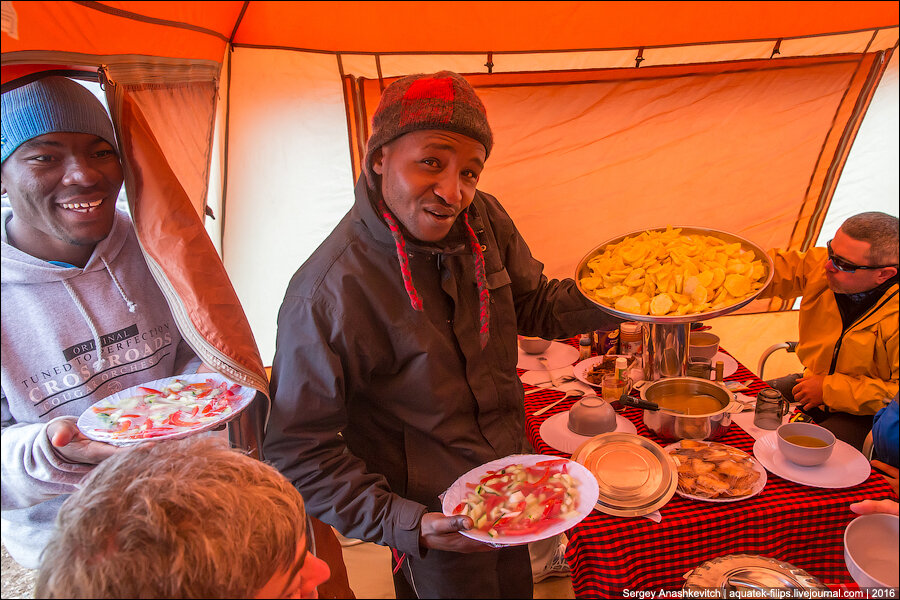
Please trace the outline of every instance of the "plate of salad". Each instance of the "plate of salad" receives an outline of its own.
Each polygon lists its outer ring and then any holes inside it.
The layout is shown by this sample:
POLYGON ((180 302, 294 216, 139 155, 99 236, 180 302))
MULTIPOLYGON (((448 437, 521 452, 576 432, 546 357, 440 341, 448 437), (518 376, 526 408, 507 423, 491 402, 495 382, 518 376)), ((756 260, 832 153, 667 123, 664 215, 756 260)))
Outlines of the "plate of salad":
POLYGON ((172 439, 211 429, 234 417, 252 401, 256 393, 254 389, 234 383, 214 372, 182 375, 156 380, 118 392, 97 402, 83 412, 78 419, 77 426, 84 435, 91 439, 116 445, 127 445, 147 440, 172 439))
POLYGON ((476 525, 473 529, 460 532, 465 536, 497 546, 520 545, 548 538, 570 529, 590 513, 598 499, 599 490, 596 478, 582 465, 568 459, 546 455, 512 455, 476 467, 460 477, 443 495, 442 510, 445 515, 465 514, 471 517, 476 525))

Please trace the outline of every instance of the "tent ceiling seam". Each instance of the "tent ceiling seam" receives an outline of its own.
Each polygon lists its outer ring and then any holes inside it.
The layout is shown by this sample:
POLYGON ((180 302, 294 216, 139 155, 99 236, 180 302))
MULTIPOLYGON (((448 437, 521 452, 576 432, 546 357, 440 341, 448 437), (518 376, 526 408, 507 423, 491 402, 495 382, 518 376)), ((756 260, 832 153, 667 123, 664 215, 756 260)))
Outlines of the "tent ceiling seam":
MULTIPOLYGON (((673 75, 660 75, 654 74, 643 76, 625 76, 618 78, 583 80, 578 81, 487 83, 470 82, 473 88, 533 87, 606 83, 623 81, 675 79, 689 77, 713 77, 724 74, 754 73, 760 69, 748 68, 735 68, 717 71, 712 73, 696 72, 681 73, 673 75)), ((578 69, 559 71, 552 70, 529 72, 522 71, 516 72, 503 72, 502 75, 507 76, 562 72, 569 73, 581 72, 632 71, 633 67, 626 68, 578 69)), ((835 60, 816 61, 815 65, 820 66, 858 62, 860 55, 854 54, 835 55, 835 60), (845 59, 837 58, 844 55, 845 59)), ((781 65, 766 68, 771 71, 808 68, 809 63, 799 64, 781 65)), ((651 68, 660 68, 702 66, 711 63, 692 63, 675 65, 658 65, 651 68)), ((742 61, 729 61, 736 64, 765 61, 767 59, 747 59, 742 61)), ((388 81, 402 77, 400 76, 386 77, 388 81)), ((802 57, 809 60, 813 60, 818 57, 802 57)), ((644 72, 652 67, 643 67, 644 72)), ((482 75, 479 73, 474 73, 470 75, 482 75)), ((470 74, 460 73, 465 76, 470 74)), ((358 79, 366 79, 364 76, 358 79)))
POLYGON ((230 36, 228 40, 229 44, 233 46, 234 40, 236 36, 238 30, 242 22, 246 12, 249 6, 249 0, 245 0, 243 4, 242 8, 236 20, 230 36))
POLYGON ((109 14, 113 16, 146 23, 188 30, 213 36, 227 42, 228 38, 223 34, 216 31, 187 23, 156 18, 104 5, 99 2, 87 0, 73 0, 74 3, 86 8, 109 14))
POLYGON ((730 44, 742 44, 768 42, 780 42, 786 40, 798 40, 846 35, 869 32, 875 33, 900 26, 896 24, 883 26, 853 30, 792 36, 738 39, 688 43, 589 48, 508 50, 444 50, 370 51, 344 49, 330 50, 293 46, 239 43, 234 43, 235 47, 259 49, 278 49, 302 52, 332 54, 340 53, 345 54, 395 56, 418 55, 428 56, 435 55, 481 55, 490 52, 495 55, 603 52, 655 49, 680 48, 730 44))
POLYGON ((232 60, 232 55, 226 54, 227 60, 226 70, 227 78, 225 94, 226 98, 226 103, 224 119, 223 146, 224 161, 222 167, 222 186, 220 206, 220 255, 223 265, 225 264, 225 248, 228 187, 230 158, 229 149, 231 106, 232 60))
POLYGON ((383 93, 385 89, 383 73, 381 65, 380 55, 376 53, 375 58, 378 79, 379 83, 380 91, 383 93))

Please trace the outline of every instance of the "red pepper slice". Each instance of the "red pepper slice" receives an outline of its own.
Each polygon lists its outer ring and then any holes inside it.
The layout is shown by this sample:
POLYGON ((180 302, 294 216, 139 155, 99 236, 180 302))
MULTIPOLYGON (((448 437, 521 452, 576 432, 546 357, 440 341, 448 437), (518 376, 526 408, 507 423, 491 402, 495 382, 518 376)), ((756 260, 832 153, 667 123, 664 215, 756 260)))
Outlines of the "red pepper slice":
POLYGON ((124 420, 119 422, 117 429, 111 431, 111 433, 117 434, 122 433, 130 429, 132 425, 131 421, 127 420, 124 420))
POLYGON ((151 388, 141 386, 137 388, 141 392, 145 394, 149 394, 164 395, 161 391, 151 388))
POLYGON ((558 498, 551 498, 547 503, 542 514, 543 519, 556 516, 559 512, 560 507, 558 498))
POLYGON ((539 467, 543 467, 545 466, 549 467, 559 465, 568 464, 568 459, 557 459, 542 461, 535 463, 535 466, 539 467))
POLYGON ((190 427, 198 424, 194 421, 187 421, 181 419, 182 411, 179 410, 174 413, 168 417, 167 422, 173 425, 181 427, 190 427))

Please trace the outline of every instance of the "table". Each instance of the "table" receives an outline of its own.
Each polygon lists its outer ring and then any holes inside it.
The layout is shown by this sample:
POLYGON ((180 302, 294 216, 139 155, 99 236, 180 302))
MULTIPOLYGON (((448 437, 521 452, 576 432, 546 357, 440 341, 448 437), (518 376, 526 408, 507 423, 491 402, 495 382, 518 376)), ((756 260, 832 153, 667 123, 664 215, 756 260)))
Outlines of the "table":
MULTIPOLYGON (((856 515, 849 510, 849 504, 864 499, 893 498, 891 489, 883 477, 874 471, 866 481, 852 488, 824 489, 799 485, 769 473, 766 487, 756 496, 734 503, 713 503, 684 499, 676 494, 660 511, 663 520, 658 524, 645 517, 617 517, 594 511, 567 533, 569 540, 566 556, 571 569, 574 592, 577 598, 602 598, 621 597, 638 590, 680 590, 684 583, 684 575, 707 560, 730 554, 760 555, 787 562, 806 571, 829 586, 854 585, 845 565, 843 554, 843 530, 856 515)), ((539 417, 532 416, 535 411, 562 396, 562 392, 546 389, 525 396, 526 427, 529 440, 537 453, 570 457, 546 444, 539 435, 541 423, 554 414, 568 410, 577 399, 569 398, 539 417)), ((715 441, 739 448, 751 454, 755 439, 733 423, 726 435, 715 441)), ((748 395, 754 395, 767 385, 738 361, 738 370, 725 380, 752 381, 748 395)), ((635 424, 638 433, 664 446, 668 445, 642 423, 642 409, 626 408, 623 414, 635 424)), ((567 342, 577 346, 577 339, 567 342)))

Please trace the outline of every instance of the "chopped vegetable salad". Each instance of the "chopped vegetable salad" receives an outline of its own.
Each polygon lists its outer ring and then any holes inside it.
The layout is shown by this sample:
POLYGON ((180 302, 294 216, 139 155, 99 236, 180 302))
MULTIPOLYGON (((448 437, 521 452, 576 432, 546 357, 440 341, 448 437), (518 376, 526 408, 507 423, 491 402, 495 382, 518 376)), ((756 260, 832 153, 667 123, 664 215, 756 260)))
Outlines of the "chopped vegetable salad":
POLYGON ((128 397, 116 402, 105 403, 101 401, 88 409, 95 414, 101 425, 94 428, 93 433, 107 436, 111 439, 146 439, 195 429, 214 421, 218 421, 233 412, 241 399, 240 392, 241 386, 237 384, 218 383, 210 378, 204 382, 190 383, 177 378, 160 390, 147 387, 138 387, 138 395, 128 397))
POLYGON ((476 483, 465 483, 469 490, 465 499, 457 505, 452 513, 470 516, 475 524, 475 529, 495 538, 505 536, 521 536, 537 534, 576 515, 579 501, 578 481, 568 473, 568 459, 557 459, 538 462, 531 466, 512 464, 501 469, 489 471, 476 483))

